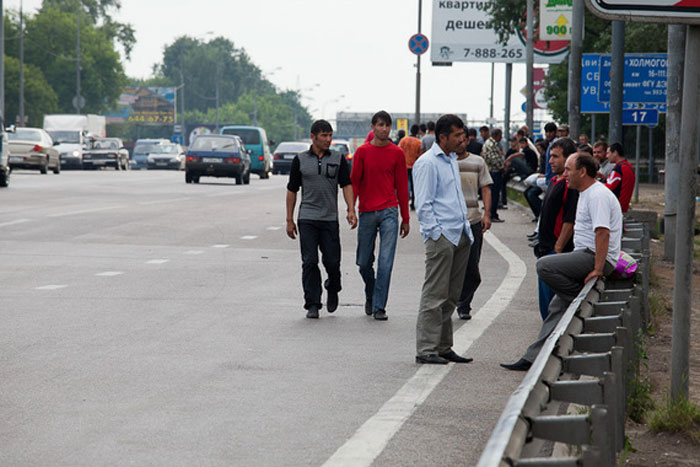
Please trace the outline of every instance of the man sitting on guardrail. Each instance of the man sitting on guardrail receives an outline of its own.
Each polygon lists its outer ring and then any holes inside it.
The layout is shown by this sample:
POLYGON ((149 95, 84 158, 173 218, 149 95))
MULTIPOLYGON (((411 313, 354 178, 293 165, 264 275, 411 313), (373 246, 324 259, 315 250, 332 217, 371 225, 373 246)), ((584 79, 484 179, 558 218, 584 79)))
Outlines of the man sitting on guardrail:
POLYGON ((620 204, 614 194, 601 183, 596 181, 598 166, 596 160, 590 155, 574 154, 567 159, 565 166, 565 175, 572 189, 578 190, 579 194, 574 229, 574 252, 545 256, 537 261, 537 275, 554 290, 555 296, 550 303, 548 316, 543 323, 536 341, 529 346, 524 356, 513 364, 501 364, 506 370, 525 371, 530 368, 547 338, 555 328, 571 302, 576 298, 586 282, 611 273, 615 268, 621 247, 622 215, 620 204))

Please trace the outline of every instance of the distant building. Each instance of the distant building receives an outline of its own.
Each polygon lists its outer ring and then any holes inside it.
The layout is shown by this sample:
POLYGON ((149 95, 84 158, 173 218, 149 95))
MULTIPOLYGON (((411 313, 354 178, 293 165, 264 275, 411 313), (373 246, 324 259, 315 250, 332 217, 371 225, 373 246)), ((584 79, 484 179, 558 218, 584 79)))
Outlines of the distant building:
MULTIPOLYGON (((363 142, 369 131, 373 113, 338 112, 336 115, 336 126, 334 133, 334 138, 353 140, 361 139, 363 142)), ((414 122, 415 113, 394 113, 390 112, 393 121, 392 122, 394 133, 401 127, 400 124, 404 124, 407 135, 411 126, 414 122)), ((421 123, 426 123, 431 120, 435 122, 443 114, 431 113, 425 113, 421 115, 421 123)), ((457 114, 467 124, 467 114, 457 114)))

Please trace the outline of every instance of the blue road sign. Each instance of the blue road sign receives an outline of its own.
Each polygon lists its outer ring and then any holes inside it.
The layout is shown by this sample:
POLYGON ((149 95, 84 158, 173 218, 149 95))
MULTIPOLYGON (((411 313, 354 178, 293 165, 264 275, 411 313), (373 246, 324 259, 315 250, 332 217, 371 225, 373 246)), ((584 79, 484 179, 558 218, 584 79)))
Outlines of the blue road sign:
MULTIPOLYGON (((600 72, 601 54, 583 54, 582 59, 581 92, 581 113, 609 113, 610 109, 609 102, 600 102, 598 97, 598 84, 601 76, 600 72)), ((657 110, 662 113, 666 113, 666 102, 660 103, 641 103, 627 102, 623 102, 623 109, 629 110, 642 109, 652 109, 657 110)))
POLYGON ((429 46, 429 41, 427 37, 423 34, 414 34, 409 40, 409 50, 413 53, 417 55, 422 55, 428 50, 429 46))
POLYGON ((645 126, 653 127, 658 125, 659 115, 658 110, 652 110, 637 109, 633 110, 623 110, 622 119, 623 125, 634 126, 640 125, 645 126))
MULTIPOLYGON (((667 54, 663 53, 625 54, 623 89, 623 101, 639 103, 666 103, 667 80, 666 76, 667 64, 667 54)), ((611 55, 601 55, 598 99, 602 102, 610 102, 610 81, 611 55)))

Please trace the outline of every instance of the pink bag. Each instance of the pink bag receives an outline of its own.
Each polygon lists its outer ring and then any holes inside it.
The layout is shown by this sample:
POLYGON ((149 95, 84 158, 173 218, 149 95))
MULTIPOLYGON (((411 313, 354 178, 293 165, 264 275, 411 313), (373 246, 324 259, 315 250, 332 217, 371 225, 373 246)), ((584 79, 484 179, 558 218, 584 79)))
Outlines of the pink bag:
POLYGON ((632 277, 636 273, 638 266, 637 261, 631 256, 623 251, 620 251, 619 257, 616 266, 611 275, 614 278, 624 279, 632 277))

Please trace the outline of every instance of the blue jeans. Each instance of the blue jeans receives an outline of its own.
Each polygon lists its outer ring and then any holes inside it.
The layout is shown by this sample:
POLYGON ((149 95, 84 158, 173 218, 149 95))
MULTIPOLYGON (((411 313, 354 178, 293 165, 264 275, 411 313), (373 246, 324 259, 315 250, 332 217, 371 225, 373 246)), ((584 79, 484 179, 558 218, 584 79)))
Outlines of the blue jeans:
MULTIPOLYGON (((555 294, 553 290, 538 276, 538 290, 539 308, 542 319, 544 321, 549 313, 549 305, 555 294)), ((556 254, 554 249, 545 255, 546 256, 556 254)))
POLYGON ((361 212, 359 216, 358 237, 356 260, 361 275, 365 284, 365 299, 373 303, 373 312, 379 309, 384 310, 386 306, 398 234, 398 207, 391 207, 379 211, 361 212), (375 276, 374 265, 375 257, 374 253, 377 234, 379 232, 380 240, 376 278, 375 276))

